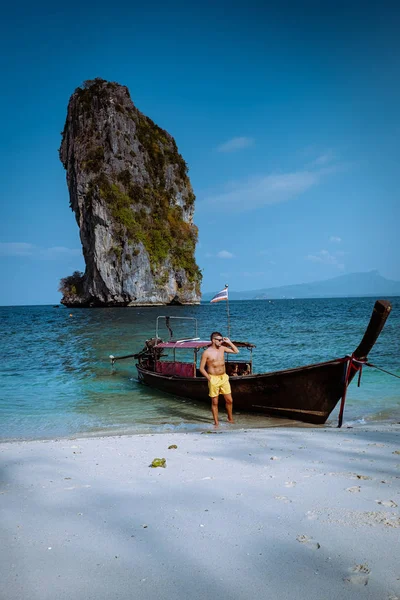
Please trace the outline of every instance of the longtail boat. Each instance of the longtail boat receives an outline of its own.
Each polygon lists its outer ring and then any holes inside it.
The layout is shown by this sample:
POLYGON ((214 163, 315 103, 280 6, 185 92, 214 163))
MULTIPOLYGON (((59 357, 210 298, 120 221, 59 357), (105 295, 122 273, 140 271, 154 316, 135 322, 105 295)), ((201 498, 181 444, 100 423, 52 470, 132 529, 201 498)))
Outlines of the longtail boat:
MULTIPOLYGON (((245 348, 251 353, 248 360, 237 360, 235 355, 230 355, 226 362, 226 371, 230 377, 235 410, 292 419, 314 424, 324 424, 340 400, 339 427, 342 423, 344 404, 348 386, 356 374, 361 375, 363 365, 368 364, 368 355, 375 343, 391 310, 391 303, 386 300, 376 300, 368 326, 360 343, 352 354, 325 362, 279 371, 263 373, 253 373, 252 353, 255 346, 248 342, 233 341, 238 348, 245 348)), ((137 359, 138 381, 163 392, 176 396, 209 403, 207 380, 200 374, 197 364, 198 352, 212 343, 195 338, 174 341, 170 321, 180 317, 157 317, 155 337, 147 341, 142 351, 132 356, 137 359), (165 319, 171 338, 167 341, 161 340, 158 336, 159 319, 165 319), (190 362, 179 360, 179 354, 184 350, 193 352, 193 358, 190 362), (174 360, 163 360, 165 351, 172 351, 174 360)), ((119 360, 115 357, 111 356, 112 361, 119 360)))

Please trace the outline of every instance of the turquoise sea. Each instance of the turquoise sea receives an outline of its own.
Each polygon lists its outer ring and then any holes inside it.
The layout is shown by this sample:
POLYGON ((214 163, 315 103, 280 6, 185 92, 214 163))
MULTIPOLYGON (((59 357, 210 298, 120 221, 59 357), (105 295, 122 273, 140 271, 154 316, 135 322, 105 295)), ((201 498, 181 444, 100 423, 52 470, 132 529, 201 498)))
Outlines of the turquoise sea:
MULTIPOLYGON (((37 306, 0 307, 0 331, 2 351, 0 365, 0 439, 40 439, 88 435, 117 435, 131 433, 207 430, 212 422, 208 404, 200 405, 154 391, 138 383, 133 360, 119 361, 112 370, 108 355, 122 355, 139 351, 145 339, 154 336, 156 316, 163 315, 195 317, 198 321, 199 336, 206 339, 214 329, 227 335, 226 303, 204 304, 192 307, 117 308, 103 309, 72 309, 37 306)), ((250 341, 257 345, 254 355, 254 371, 259 372, 289 368, 326 360, 351 353, 358 344, 368 323, 375 298, 353 298, 349 299, 332 299, 235 301, 230 303, 232 339, 250 341)), ((354 380, 349 389, 345 412, 345 424, 367 421, 400 421, 400 380, 370 368, 364 368, 360 389, 354 380)), ((400 298, 391 298, 393 309, 384 329, 370 355, 371 362, 400 375, 400 298)), ((235 427, 264 427, 295 423, 262 417, 238 414, 235 427)), ((193 330, 180 324, 176 332, 181 337, 193 336, 193 330)), ((336 426, 337 408, 327 424, 336 426)))

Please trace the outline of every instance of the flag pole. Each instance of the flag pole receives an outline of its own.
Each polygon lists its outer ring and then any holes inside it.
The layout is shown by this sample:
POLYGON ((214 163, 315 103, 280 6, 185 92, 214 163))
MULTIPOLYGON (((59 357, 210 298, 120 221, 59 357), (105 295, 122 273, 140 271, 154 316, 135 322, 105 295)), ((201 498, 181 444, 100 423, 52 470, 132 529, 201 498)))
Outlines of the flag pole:
POLYGON ((228 284, 226 284, 225 287, 227 291, 227 315, 228 333, 228 338, 230 338, 230 318, 229 305, 228 288, 228 284))

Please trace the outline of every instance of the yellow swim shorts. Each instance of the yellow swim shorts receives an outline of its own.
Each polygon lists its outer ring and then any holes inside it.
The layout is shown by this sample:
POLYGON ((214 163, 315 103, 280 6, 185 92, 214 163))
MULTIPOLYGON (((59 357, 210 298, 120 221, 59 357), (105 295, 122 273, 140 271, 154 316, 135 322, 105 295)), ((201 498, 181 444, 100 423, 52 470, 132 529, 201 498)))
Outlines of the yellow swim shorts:
POLYGON ((213 398, 219 396, 219 394, 227 395, 231 393, 231 388, 228 375, 226 373, 222 375, 210 375, 210 380, 208 384, 209 388, 209 396, 213 398))

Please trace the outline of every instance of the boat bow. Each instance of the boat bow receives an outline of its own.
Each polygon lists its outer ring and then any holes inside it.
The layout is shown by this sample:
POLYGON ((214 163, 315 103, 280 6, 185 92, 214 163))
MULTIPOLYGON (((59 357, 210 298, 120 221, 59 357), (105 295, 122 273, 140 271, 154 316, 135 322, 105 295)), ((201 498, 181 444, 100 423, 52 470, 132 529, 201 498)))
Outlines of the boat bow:
POLYGON ((387 300, 376 300, 373 311, 366 331, 359 345, 353 354, 354 358, 361 360, 366 360, 368 355, 379 336, 392 309, 391 303, 387 300))

